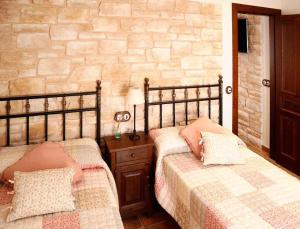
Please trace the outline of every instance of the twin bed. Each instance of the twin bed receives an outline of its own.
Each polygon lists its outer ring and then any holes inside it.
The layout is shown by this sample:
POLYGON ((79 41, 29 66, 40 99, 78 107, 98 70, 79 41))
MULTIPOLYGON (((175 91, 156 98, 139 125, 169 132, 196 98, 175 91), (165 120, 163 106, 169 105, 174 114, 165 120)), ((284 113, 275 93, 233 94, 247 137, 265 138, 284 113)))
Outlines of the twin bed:
POLYGON ((184 104, 180 111, 186 126, 191 118, 199 118, 200 114, 219 121, 222 126, 222 80, 220 76, 218 84, 171 87, 149 87, 149 81, 145 79, 145 132, 149 131, 149 122, 167 133, 165 140, 155 141, 157 150, 156 155, 155 184, 155 195, 159 203, 177 222, 183 228, 270 228, 299 228, 300 222, 300 183, 298 179, 279 168, 247 148, 245 144, 240 144, 240 149, 245 159, 245 163, 238 165, 214 165, 206 166, 189 150, 176 149, 176 141, 179 135, 172 141, 171 135, 178 130, 174 128, 171 132, 164 127, 164 110, 168 109, 165 105, 171 105, 173 117, 167 125, 175 126, 177 120, 174 114, 179 115, 176 104, 184 104), (159 121, 158 125, 154 120, 152 106, 158 107, 159 121), (218 112, 212 112, 212 101, 218 101, 218 112), (179 89, 184 91, 184 98, 176 98, 176 93, 179 89), (171 145, 167 150, 159 149, 161 142, 164 146, 171 145), (191 106, 196 107, 194 114, 188 110, 191 106), (148 101, 152 98, 158 94, 158 101, 148 101), (168 96, 165 94, 172 94, 171 99, 161 99, 168 96), (198 95, 201 89, 202 96, 198 95), (209 113, 203 114, 204 110, 209 113), (191 93, 194 89, 196 93, 191 93), (200 107, 206 108, 201 110, 200 107))
POLYGON ((38 116, 44 117, 44 139, 48 140, 49 121, 52 115, 61 115, 62 119, 62 141, 58 142, 63 146, 65 152, 69 155, 79 164, 83 171, 83 179, 80 183, 73 185, 72 192, 75 198, 75 205, 76 209, 73 211, 34 216, 21 219, 7 223, 6 220, 12 200, 11 190, 2 184, 0 187, 0 228, 45 229, 66 228, 70 228, 74 229, 78 228, 123 228, 122 222, 119 211, 118 197, 115 182, 111 173, 107 165, 101 157, 101 153, 99 148, 101 132, 100 128, 101 124, 101 85, 98 81, 96 91, 74 93, 22 96, 0 98, 0 101, 6 103, 6 114, 0 115, 0 119, 6 122, 6 143, 7 147, 1 147, 0 152, 0 174, 7 167, 19 160, 28 150, 32 149, 35 145, 30 143, 31 126, 30 124, 31 118, 38 116), (25 139, 26 145, 16 146, 11 146, 11 120, 17 118, 25 118, 25 139), (95 124, 96 128, 95 132, 96 140, 89 138, 83 138, 84 126, 84 112, 95 112, 95 124), (79 139, 74 139, 66 140, 72 133, 68 132, 66 114, 79 113, 79 139), (15 113, 11 113, 11 106, 14 101, 25 101, 25 112, 15 113), (30 103, 35 100, 42 100, 43 108, 36 111, 30 111, 30 103), (50 100, 54 98, 61 102, 61 106, 54 110, 49 110, 50 100), (84 96, 92 96, 95 102, 87 107, 83 105, 84 96), (79 98, 79 108, 68 108, 67 103, 70 100, 75 100, 79 98))
MULTIPOLYGON (((285 172, 243 146, 240 147, 247 163, 240 165, 230 165, 204 166, 192 153, 178 150, 166 154, 158 150, 156 155, 155 188, 156 197, 161 206, 175 219, 182 228, 297 228, 300 224, 300 183, 298 179, 285 172)), ((6 142, 10 146, 10 122, 12 118, 25 117, 26 123, 26 141, 27 145, 10 147, 2 147, 0 151, 0 173, 4 170, 6 166, 16 162, 28 150, 34 146, 30 144, 30 116, 45 116, 45 140, 48 140, 48 116, 54 114, 62 115, 63 123, 63 139, 60 143, 68 154, 83 168, 84 180, 72 188, 75 199, 76 211, 57 213, 31 217, 7 223, 5 219, 8 212, 12 196, 7 194, 8 190, 3 184, 0 188, 0 228, 123 228, 118 208, 118 200, 115 183, 112 174, 102 158, 99 148, 101 134, 100 130, 101 122, 100 116, 101 108, 101 88, 99 82, 96 91, 91 92, 21 97, 0 98, 7 103, 7 110, 5 115, 0 115, 0 119, 5 120, 7 133, 6 142), (10 114, 10 101, 15 100, 25 100, 27 105, 31 99, 45 99, 44 111, 30 112, 28 106, 24 114, 10 114), (89 138, 83 138, 83 114, 87 111, 96 111, 96 141, 89 138), (67 113, 79 113, 79 139, 66 140, 66 123, 65 119, 67 113), (96 99, 95 106, 85 108, 79 103, 79 108, 67 109, 66 104, 66 98, 77 96, 81 102, 84 95, 94 95, 96 99), (62 98, 62 110, 48 111, 48 98, 62 98)), ((200 116, 202 104, 206 103, 207 111, 210 118, 215 114, 212 103, 219 102, 217 121, 222 124, 222 80, 220 76, 218 84, 171 87, 150 87, 147 78, 145 82, 145 132, 149 133, 149 123, 152 116, 151 106, 159 106, 159 129, 164 127, 163 110, 164 105, 171 105, 172 114, 171 125, 175 126, 179 115, 183 116, 186 125, 191 116, 190 107, 196 104, 196 118, 200 116), (150 92, 158 92, 159 101, 150 101, 150 92), (176 90, 184 90, 184 99, 176 98, 176 90), (170 99, 163 100, 163 91, 171 91, 170 99), (176 111, 177 104, 184 104, 184 113, 176 111), (196 89, 195 97, 188 97, 188 91, 196 89), (207 96, 201 96, 202 90, 207 90, 207 96)))

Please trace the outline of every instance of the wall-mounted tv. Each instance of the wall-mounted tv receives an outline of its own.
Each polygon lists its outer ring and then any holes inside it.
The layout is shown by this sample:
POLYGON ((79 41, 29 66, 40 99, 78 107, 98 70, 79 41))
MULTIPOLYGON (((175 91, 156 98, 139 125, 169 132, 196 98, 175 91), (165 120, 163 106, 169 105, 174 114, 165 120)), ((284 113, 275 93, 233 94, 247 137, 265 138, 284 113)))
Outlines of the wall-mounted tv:
POLYGON ((242 53, 247 53, 248 51, 248 23, 247 19, 238 19, 238 51, 242 53))

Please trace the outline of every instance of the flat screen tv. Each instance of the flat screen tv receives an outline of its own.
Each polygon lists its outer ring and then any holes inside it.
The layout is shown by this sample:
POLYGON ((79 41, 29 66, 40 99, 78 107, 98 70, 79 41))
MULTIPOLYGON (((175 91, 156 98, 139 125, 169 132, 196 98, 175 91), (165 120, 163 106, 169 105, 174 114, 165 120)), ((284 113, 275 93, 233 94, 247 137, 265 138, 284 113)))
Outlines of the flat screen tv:
POLYGON ((238 19, 238 51, 242 53, 247 53, 248 51, 248 23, 247 19, 238 19))

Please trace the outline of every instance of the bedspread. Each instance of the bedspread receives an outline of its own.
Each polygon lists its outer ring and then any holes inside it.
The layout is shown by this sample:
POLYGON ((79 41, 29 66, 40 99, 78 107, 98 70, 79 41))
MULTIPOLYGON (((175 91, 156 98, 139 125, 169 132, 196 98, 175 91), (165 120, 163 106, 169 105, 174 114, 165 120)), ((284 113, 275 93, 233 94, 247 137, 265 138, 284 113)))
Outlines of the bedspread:
MULTIPOLYGON (((80 229, 115 228, 123 228, 118 206, 118 199, 115 182, 111 173, 108 167, 101 157, 98 146, 94 140, 90 139, 78 139, 61 142, 64 147, 66 152, 74 158, 81 166, 83 170, 84 180, 73 186, 73 192, 75 199, 76 210, 69 212, 64 212, 26 218, 9 223, 5 222, 9 209, 10 204, 12 199, 12 195, 7 194, 8 189, 4 186, 0 186, 0 228, 43 229, 80 229)), ((2 149, 2 150, 12 151, 12 148, 18 149, 22 149, 24 152, 17 154, 22 155, 26 151, 26 147, 22 146, 23 147, 9 147, 9 149, 2 149)))
POLYGON ((257 228, 261 229, 266 228, 300 228, 300 181, 296 178, 244 147, 243 149, 246 159, 246 164, 241 165, 217 166, 203 166, 201 162, 195 158, 192 153, 183 153, 163 155, 158 155, 155 182, 155 193, 158 201, 161 205, 178 223, 183 228, 257 228))

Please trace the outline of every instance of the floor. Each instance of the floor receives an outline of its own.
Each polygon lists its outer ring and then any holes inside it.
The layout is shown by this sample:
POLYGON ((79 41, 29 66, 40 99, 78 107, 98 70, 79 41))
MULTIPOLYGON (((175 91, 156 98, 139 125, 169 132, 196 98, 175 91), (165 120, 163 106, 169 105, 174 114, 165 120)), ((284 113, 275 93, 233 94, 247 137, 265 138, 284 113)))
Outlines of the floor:
POLYGON ((300 176, 297 175, 280 165, 275 162, 275 161, 271 159, 269 153, 262 149, 259 149, 250 145, 247 145, 249 149, 263 157, 267 160, 269 161, 276 166, 282 169, 291 175, 296 177, 296 178, 300 179, 300 176))
POLYGON ((149 217, 142 215, 135 216, 127 219, 123 220, 124 228, 127 229, 180 229, 180 228, 173 218, 167 214, 164 210, 160 209, 161 210, 156 210, 151 217, 149 217))

